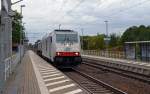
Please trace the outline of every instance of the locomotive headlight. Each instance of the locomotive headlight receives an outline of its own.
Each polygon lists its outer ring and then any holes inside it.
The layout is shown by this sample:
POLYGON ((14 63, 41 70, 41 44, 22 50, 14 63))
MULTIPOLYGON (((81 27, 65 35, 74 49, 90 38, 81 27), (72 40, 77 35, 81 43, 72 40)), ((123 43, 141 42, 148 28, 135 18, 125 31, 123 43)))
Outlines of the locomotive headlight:
POLYGON ((66 44, 67 47, 69 47, 69 44, 66 44))
POLYGON ((75 55, 79 55, 78 51, 77 53, 76 51, 75 55))
POLYGON ((55 54, 58 56, 61 54, 58 52, 55 54))

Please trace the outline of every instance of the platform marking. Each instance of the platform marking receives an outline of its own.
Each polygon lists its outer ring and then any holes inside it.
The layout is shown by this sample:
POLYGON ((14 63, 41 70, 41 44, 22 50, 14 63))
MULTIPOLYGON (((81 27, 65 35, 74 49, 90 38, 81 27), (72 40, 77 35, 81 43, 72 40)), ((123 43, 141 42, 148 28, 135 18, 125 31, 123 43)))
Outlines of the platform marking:
POLYGON ((56 71, 58 70, 49 70, 45 71, 39 71, 42 73, 49 72, 56 71))
POLYGON ((49 81, 61 79, 66 77, 65 76, 62 76, 58 77, 47 79, 43 80, 46 81, 44 82, 49 81))
POLYGON ((43 66, 39 65, 40 68, 48 68, 46 69, 51 68, 53 67, 51 67, 43 66))
POLYGON ((46 84, 46 86, 50 86, 63 83, 71 81, 68 79, 64 80, 59 81, 46 84))
POLYGON ((59 74, 55 74, 43 76, 43 79, 46 78, 55 76, 62 75, 61 73, 57 73, 59 74))
POLYGON ((45 66, 39 65, 40 68, 46 68, 44 69, 54 68, 50 66, 45 66))
POLYGON ((138 64, 141 65, 147 65, 149 64, 143 63, 138 64))
POLYGON ((42 75, 48 75, 56 73, 61 73, 58 71, 54 71, 52 72, 42 73, 42 75))
POLYGON ((139 64, 139 62, 132 62, 132 64, 139 64))
POLYGON ((39 68, 39 69, 44 71, 45 70, 53 70, 55 68, 49 68, 47 69, 43 68, 39 68))
POLYGON ((36 76, 39 88, 41 93, 44 94, 49 94, 49 92, 46 86, 45 87, 45 83, 44 83, 38 68, 36 65, 36 61, 35 63, 33 56, 34 57, 33 53, 29 52, 31 62, 32 62, 34 73, 35 71, 35 76, 36 76))
POLYGON ((42 71, 50 70, 54 70, 54 68, 51 68, 47 69, 39 69, 42 71))
POLYGON ((55 92, 59 90, 65 89, 71 87, 75 86, 75 84, 70 84, 68 85, 62 86, 54 88, 49 90, 50 93, 55 92))
POLYGON ((53 67, 49 67, 39 66, 41 68, 48 69, 53 67))
POLYGON ((47 71, 45 72, 50 71, 54 71, 55 70, 56 72, 56 69, 50 69, 52 70, 49 69, 45 70, 39 70, 44 72, 47 71))
POLYGON ((132 63, 129 61, 127 62, 125 63, 132 63))
POLYGON ((77 89, 66 93, 63 94, 76 94, 82 92, 82 90, 81 89, 77 89))
POLYGON ((150 64, 149 64, 145 66, 150 66, 150 64))
POLYGON ((38 68, 45 69, 55 69, 52 67, 40 67, 38 68))

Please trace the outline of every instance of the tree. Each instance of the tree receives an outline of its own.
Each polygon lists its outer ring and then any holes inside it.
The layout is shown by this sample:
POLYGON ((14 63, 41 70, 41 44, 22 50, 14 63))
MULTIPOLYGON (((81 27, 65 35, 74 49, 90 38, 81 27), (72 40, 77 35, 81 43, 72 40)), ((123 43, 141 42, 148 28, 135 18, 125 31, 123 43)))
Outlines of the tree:
POLYGON ((21 19, 22 19, 21 13, 20 15, 17 11, 13 11, 15 12, 15 15, 13 16, 12 27, 12 42, 15 43, 19 43, 20 42, 20 34, 22 34, 21 38, 22 37, 23 39, 25 37, 24 32, 23 33, 24 28, 21 23, 21 19))
POLYGON ((138 26, 140 27, 134 26, 133 26, 127 29, 123 34, 121 38, 122 42, 122 43, 130 41, 149 41, 150 39, 150 26, 147 26, 147 27, 143 25, 138 26))
MULTIPOLYGON (((129 27, 125 32, 124 32, 122 36, 120 36, 114 33, 110 35, 109 50, 118 50, 122 51, 123 49, 123 44, 124 42, 135 41, 149 41, 150 39, 150 26, 147 26, 147 27, 143 25, 138 26, 140 27, 136 26, 129 27)), ((81 36, 81 40, 83 37, 83 49, 86 50, 101 50, 105 49, 106 46, 104 42, 104 37, 105 37, 107 36, 102 34, 98 34, 94 36, 81 36)))
POLYGON ((120 45, 120 36, 119 36, 114 33, 110 35, 110 39, 109 46, 111 47, 115 47, 119 45, 120 45))
POLYGON ((86 50, 97 50, 104 49, 105 45, 104 47, 104 35, 96 34, 98 35, 92 36, 81 36, 81 40, 83 37, 83 49, 86 50))
POLYGON ((104 35, 102 34, 97 34, 96 45, 97 47, 96 48, 100 50, 100 49, 104 49, 105 45, 104 40, 104 35))

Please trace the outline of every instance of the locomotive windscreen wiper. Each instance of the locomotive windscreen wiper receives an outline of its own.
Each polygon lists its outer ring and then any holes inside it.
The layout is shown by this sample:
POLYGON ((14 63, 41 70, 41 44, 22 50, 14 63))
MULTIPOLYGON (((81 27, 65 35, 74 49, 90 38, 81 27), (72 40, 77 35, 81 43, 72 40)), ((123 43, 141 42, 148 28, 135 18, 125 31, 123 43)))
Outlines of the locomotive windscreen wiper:
POLYGON ((64 42, 69 42, 72 41, 68 38, 70 37, 65 34, 65 37, 64 42))
POLYGON ((65 37, 63 42, 65 43, 66 39, 66 35, 65 33, 65 37))

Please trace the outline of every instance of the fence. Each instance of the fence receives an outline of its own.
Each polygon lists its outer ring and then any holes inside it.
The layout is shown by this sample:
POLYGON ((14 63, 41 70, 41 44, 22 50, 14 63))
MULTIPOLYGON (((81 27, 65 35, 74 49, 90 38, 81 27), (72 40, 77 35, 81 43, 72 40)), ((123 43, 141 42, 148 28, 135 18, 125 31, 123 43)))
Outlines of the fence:
POLYGON ((22 56, 23 58, 24 52, 23 48, 20 49, 22 50, 18 50, 20 51, 10 57, 6 58, 3 63, 0 63, 0 91, 2 91, 5 84, 7 80, 10 76, 12 73, 13 72, 15 71, 16 67, 19 62, 21 58, 22 56))
POLYGON ((11 73, 11 64, 12 60, 10 56, 9 58, 5 59, 4 62, 5 66, 4 64, 4 79, 6 82, 7 79, 11 73))
POLYGON ((113 58, 125 59, 125 53, 121 51, 105 51, 101 50, 103 51, 93 50, 86 50, 82 51, 82 54, 87 55, 91 55, 104 57, 113 58))

